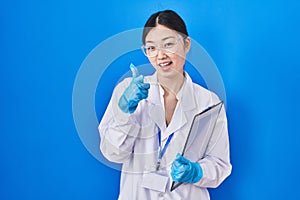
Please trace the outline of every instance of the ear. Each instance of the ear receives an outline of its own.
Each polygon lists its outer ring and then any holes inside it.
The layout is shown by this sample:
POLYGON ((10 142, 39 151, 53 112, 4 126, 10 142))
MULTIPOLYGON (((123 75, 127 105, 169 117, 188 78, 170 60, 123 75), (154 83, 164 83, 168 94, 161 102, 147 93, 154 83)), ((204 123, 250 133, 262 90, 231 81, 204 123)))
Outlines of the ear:
POLYGON ((184 40, 185 48, 186 53, 188 53, 190 49, 191 44, 191 40, 190 37, 188 37, 184 40))

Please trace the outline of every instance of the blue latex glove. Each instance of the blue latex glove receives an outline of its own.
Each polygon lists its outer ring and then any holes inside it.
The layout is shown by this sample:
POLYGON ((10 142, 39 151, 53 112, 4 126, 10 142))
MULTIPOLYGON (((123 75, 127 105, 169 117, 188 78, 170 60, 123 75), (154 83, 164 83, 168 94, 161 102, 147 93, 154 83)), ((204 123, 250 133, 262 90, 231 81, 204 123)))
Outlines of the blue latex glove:
POLYGON ((133 113, 136 109, 140 101, 148 97, 148 89, 150 88, 150 84, 148 83, 144 83, 144 79, 143 75, 139 75, 137 68, 132 64, 131 63, 130 68, 132 72, 132 80, 130 84, 125 90, 121 97, 120 97, 118 105, 121 110, 126 113, 133 113))
POLYGON ((180 182, 184 182, 195 183, 199 181, 202 177, 203 174, 202 169, 199 163, 195 162, 195 163, 190 161, 182 156, 183 155, 178 154, 172 164, 171 170, 171 174, 173 181, 180 182))

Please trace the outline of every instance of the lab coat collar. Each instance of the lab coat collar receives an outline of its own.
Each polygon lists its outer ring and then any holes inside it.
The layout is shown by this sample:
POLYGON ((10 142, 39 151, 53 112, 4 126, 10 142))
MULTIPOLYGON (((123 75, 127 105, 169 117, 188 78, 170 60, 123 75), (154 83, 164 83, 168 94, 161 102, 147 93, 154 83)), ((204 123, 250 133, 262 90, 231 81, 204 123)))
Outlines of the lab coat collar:
POLYGON ((157 73, 155 73, 151 76, 145 78, 145 82, 150 83, 149 95, 147 100, 150 104, 149 114, 151 119, 158 125, 162 132, 162 140, 166 139, 171 133, 175 132, 181 128, 186 124, 188 116, 190 115, 191 110, 195 109, 196 105, 195 101, 193 97, 193 83, 189 75, 185 71, 185 77, 186 79, 182 89, 177 96, 178 98, 178 104, 172 119, 172 123, 169 125, 168 130, 166 127, 164 109, 162 103, 161 97, 160 95, 159 84, 157 80, 157 73))
MULTIPOLYGON (((195 100, 193 97, 193 83, 190 77, 186 71, 185 73, 185 82, 182 88, 177 95, 178 100, 181 101, 182 107, 184 111, 191 110, 195 108, 196 106, 195 100)), ((161 106, 161 102, 159 90, 159 85, 157 77, 157 73, 156 72, 152 75, 147 77, 145 77, 145 82, 146 82, 150 83, 149 96, 146 100, 153 104, 161 106)))
POLYGON ((195 108, 196 108, 196 103, 194 97, 194 92, 192 79, 190 77, 186 71, 185 73, 185 84, 184 84, 182 89, 177 95, 177 96, 181 102, 182 108, 185 111, 191 110, 195 108))
POLYGON ((160 95, 159 90, 159 85, 157 77, 157 73, 155 72, 153 75, 145 77, 145 82, 150 83, 149 95, 147 99, 146 100, 150 102, 152 104, 157 105, 161 105, 160 95))
POLYGON ((145 77, 145 82, 150 83, 149 95, 146 101, 148 101, 149 105, 149 115, 152 120, 156 123, 161 130, 163 132, 166 128, 165 120, 164 111, 160 96, 158 80, 157 79, 157 74, 156 72, 151 76, 149 76, 145 77))

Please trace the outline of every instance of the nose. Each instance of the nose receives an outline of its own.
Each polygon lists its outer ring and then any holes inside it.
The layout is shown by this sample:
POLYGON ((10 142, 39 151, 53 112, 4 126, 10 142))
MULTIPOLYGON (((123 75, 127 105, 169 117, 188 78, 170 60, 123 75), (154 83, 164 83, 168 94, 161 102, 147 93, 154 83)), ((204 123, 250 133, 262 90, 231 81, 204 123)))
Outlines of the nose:
POLYGON ((165 51, 161 49, 158 49, 157 56, 158 59, 164 59, 166 56, 165 51))

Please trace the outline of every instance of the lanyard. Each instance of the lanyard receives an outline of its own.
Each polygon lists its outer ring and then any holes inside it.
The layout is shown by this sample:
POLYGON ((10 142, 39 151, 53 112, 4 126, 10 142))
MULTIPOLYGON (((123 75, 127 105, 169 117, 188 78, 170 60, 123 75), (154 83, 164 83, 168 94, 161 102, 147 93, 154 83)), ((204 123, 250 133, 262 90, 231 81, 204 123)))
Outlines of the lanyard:
POLYGON ((164 146, 163 147, 162 149, 161 138, 161 131, 158 127, 158 138, 159 146, 158 159, 156 167, 156 170, 160 170, 159 169, 161 162, 161 160, 171 140, 174 134, 173 132, 171 135, 170 134, 164 146))

